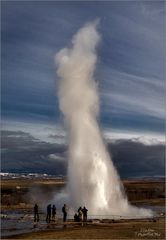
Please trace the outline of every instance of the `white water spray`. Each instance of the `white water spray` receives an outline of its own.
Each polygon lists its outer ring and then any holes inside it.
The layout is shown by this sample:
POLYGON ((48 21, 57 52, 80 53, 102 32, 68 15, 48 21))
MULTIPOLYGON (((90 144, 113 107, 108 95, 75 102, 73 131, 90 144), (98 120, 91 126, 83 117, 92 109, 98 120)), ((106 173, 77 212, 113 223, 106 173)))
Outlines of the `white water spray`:
POLYGON ((123 190, 119 177, 105 146, 102 137, 96 118, 98 114, 99 106, 98 92, 96 83, 93 77, 97 58, 96 53, 96 47, 99 42, 100 37, 97 31, 97 22, 92 22, 87 24, 74 35, 71 48, 65 48, 59 51, 56 55, 57 73, 59 77, 59 97, 60 109, 64 115, 69 138, 69 152, 67 194, 68 200, 75 211, 80 206, 85 206, 89 209, 89 213, 96 215, 105 214, 119 215, 136 216, 149 216, 153 213, 144 209, 139 209, 130 205, 129 204, 123 190))

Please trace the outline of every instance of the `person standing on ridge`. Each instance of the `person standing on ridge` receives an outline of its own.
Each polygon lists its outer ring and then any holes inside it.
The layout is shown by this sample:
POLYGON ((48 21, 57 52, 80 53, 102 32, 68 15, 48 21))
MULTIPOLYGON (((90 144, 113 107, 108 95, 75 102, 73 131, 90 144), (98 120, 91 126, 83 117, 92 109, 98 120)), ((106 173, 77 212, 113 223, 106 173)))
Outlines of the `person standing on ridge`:
POLYGON ((67 216, 67 207, 65 203, 63 207, 62 206, 63 218, 63 222, 66 222, 67 216))
POLYGON ((55 221, 56 209, 55 205, 53 205, 52 210, 52 220, 54 220, 55 221))
POLYGON ((34 222, 39 222, 39 215, 38 210, 38 206, 39 205, 35 204, 34 209, 34 222))
POLYGON ((79 221, 82 222, 83 220, 83 215, 82 208, 81 206, 78 210, 79 221))
POLYGON ((88 209, 86 209, 85 205, 82 210, 83 214, 83 222, 87 222, 87 215, 88 209))
POLYGON ((78 209, 78 214, 79 212, 82 208, 81 205, 78 209))
POLYGON ((46 222, 49 223, 50 223, 51 219, 51 204, 47 205, 47 213, 46 222))

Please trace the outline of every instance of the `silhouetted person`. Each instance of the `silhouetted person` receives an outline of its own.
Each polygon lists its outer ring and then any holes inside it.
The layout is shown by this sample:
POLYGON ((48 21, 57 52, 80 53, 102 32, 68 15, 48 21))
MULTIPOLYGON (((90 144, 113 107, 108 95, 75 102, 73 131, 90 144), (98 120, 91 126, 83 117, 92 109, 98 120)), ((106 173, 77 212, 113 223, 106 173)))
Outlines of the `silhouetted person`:
POLYGON ((55 220, 56 210, 55 204, 54 206, 53 204, 52 211, 52 220, 55 220))
POLYGON ((62 206, 63 218, 63 222, 66 222, 67 216, 67 207, 65 203, 63 207, 62 206))
POLYGON ((88 209, 86 209, 85 205, 82 210, 83 216, 83 221, 86 222, 87 220, 87 215, 88 209))
POLYGON ((83 218, 83 215, 82 208, 81 206, 78 210, 78 214, 79 220, 80 221, 82 222, 83 218))
POLYGON ((81 209, 82 211, 82 209, 81 205, 78 209, 78 214, 81 209))
POLYGON ((80 221, 79 220, 77 213, 75 213, 74 217, 74 221, 76 222, 80 221))
POLYGON ((49 223, 50 223, 51 219, 51 205, 50 203, 47 207, 47 213, 46 222, 49 223))
POLYGON ((38 206, 39 205, 35 204, 34 209, 34 222, 38 222, 39 220, 38 206))
POLYGON ((79 222, 80 221, 79 216, 79 214, 75 213, 74 217, 74 221, 77 222, 79 222))

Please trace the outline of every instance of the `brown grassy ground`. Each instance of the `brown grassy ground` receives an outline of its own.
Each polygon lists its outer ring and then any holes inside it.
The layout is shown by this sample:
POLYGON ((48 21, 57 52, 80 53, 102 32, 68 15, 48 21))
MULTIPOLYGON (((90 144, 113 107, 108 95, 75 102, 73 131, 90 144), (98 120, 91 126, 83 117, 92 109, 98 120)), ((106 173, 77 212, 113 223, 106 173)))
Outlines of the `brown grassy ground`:
MULTIPOLYGON (((18 208, 30 208, 34 205, 34 201, 40 204, 40 199, 46 198, 51 199, 53 193, 55 193, 55 189, 60 189, 64 187, 65 183, 63 180, 57 179, 1 179, 1 201, 2 209, 6 209, 10 206, 11 209, 18 208)), ((165 185, 164 181, 147 181, 141 180, 133 181, 135 180, 129 181, 123 181, 123 182, 129 201, 135 205, 139 205, 146 204, 144 205, 165 206, 164 190, 165 192, 165 185)))
MULTIPOLYGON (((98 224, 90 223, 86 226, 75 225, 68 223, 67 229, 62 226, 56 227, 55 224, 50 224, 49 229, 40 231, 35 230, 35 232, 13 236, 7 239, 165 239, 164 219, 161 219, 155 222, 149 221, 135 221, 137 220, 129 221, 127 220, 123 222, 113 223, 105 224, 107 223, 98 224)), ((2 200, 2 209, 9 209, 7 210, 22 208, 24 209, 29 208, 33 208, 34 203, 29 196, 33 191, 33 198, 36 189, 40 189, 41 195, 36 194, 36 201, 40 204, 39 200, 43 201, 42 196, 48 196, 49 199, 52 191, 55 191, 55 187, 62 187, 66 184, 64 181, 53 179, 32 179, 28 180, 18 179, 14 179, 10 180, 1 180, 2 200), (6 204, 8 200, 10 204, 6 204)), ((164 189, 164 181, 124 181, 124 186, 130 202, 134 204, 139 206, 145 204, 155 206, 165 206, 164 189)))
POLYGON ((12 188, 16 188, 16 186, 25 187, 23 188, 31 187, 35 185, 37 186, 42 185, 56 185, 60 184, 64 185, 66 183, 62 180, 56 179, 21 179, 23 178, 19 179, 20 178, 16 179, 2 179, 1 182, 1 189, 7 188, 11 189, 12 188))
POLYGON ((25 234, 17 235, 7 238, 10 239, 165 239, 165 227, 164 220, 158 220, 157 222, 143 221, 145 222, 140 221, 132 220, 134 221, 129 221, 121 223, 98 224, 90 224, 86 226, 78 226, 78 225, 70 227, 68 226, 65 228, 46 230, 25 234))

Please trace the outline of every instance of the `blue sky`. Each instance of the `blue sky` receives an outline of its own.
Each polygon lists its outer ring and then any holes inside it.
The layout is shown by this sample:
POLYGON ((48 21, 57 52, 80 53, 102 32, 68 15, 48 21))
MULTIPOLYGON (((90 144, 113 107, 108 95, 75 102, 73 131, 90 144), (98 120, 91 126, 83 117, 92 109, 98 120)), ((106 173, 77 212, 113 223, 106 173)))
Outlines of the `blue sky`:
POLYGON ((72 37, 75 32, 87 22, 99 18, 100 22, 99 31, 102 37, 102 40, 98 48, 98 62, 96 68, 95 77, 99 84, 100 103, 101 108, 99 121, 103 129, 110 129, 113 131, 159 135, 163 135, 165 115, 164 102, 165 91, 164 70, 164 1, 119 1, 93 2, 72 2, 36 1, 32 2, 24 1, 2 1, 2 54, 1 58, 2 64, 2 119, 6 129, 10 129, 13 124, 18 127, 19 123, 24 123, 31 128, 33 124, 39 123, 49 126, 59 126, 62 121, 62 117, 58 107, 57 91, 56 90, 57 78, 54 63, 54 57, 57 51, 62 48, 69 45, 72 37))

